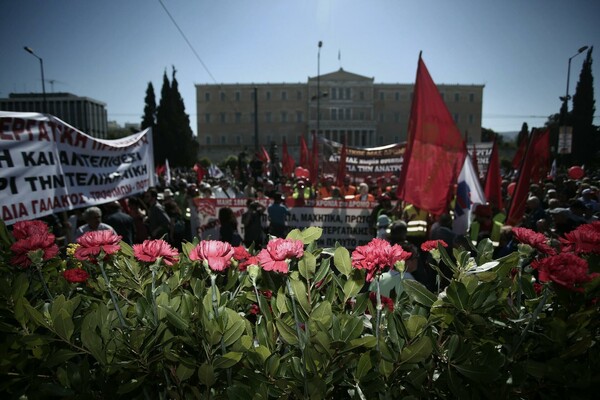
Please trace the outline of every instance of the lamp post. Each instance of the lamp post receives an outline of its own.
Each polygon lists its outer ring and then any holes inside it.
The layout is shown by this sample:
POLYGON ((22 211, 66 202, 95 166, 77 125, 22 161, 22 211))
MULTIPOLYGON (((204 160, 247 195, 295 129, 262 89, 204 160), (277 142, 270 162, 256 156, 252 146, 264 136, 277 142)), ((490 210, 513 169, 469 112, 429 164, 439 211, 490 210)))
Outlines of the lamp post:
POLYGON ((42 82, 43 100, 43 112, 46 113, 48 112, 47 107, 47 103, 45 87, 45 80, 44 75, 43 60, 41 57, 34 53, 34 52, 30 47, 26 46, 25 45, 24 50, 31 54, 38 59, 40 63, 41 75, 42 82))
POLYGON ((321 96, 320 87, 320 52, 322 45, 322 41, 318 41, 318 64, 317 85, 317 126, 316 135, 319 135, 320 127, 320 100, 321 96))
MULTIPOLYGON (((579 48, 576 54, 568 58, 567 84, 566 82, 566 94, 563 99, 562 97, 563 103, 561 110, 561 116, 563 131, 564 140, 567 140, 568 130, 567 126, 568 106, 568 102, 570 98, 569 93, 570 74, 571 64, 571 60, 588 49, 588 46, 584 46, 579 48)), ((559 142, 558 150, 560 155, 560 137, 559 142)))

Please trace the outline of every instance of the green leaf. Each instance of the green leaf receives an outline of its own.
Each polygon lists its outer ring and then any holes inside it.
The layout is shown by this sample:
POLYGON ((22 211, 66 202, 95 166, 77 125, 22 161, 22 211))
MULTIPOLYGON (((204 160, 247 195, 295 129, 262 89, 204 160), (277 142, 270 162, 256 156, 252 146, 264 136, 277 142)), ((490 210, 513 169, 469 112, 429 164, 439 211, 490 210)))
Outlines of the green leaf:
POLYGON ((97 317, 96 312, 92 312, 84 317, 81 329, 81 340, 84 347, 88 349, 97 360, 103 364, 106 364, 106 354, 102 346, 102 340, 100 336, 96 333, 95 329, 97 325, 97 317))
POLYGON ((239 319, 234 321, 230 319, 230 323, 227 327, 225 332, 223 334, 223 341, 226 346, 229 346, 236 342, 243 334, 245 330, 245 322, 240 316, 239 319))
POLYGON ((427 320, 425 317, 418 315, 410 315, 405 325, 408 331, 409 339, 413 339, 420 335, 423 331, 427 324, 427 320))
POLYGON ((140 386, 141 385, 145 383, 145 376, 146 378, 145 374, 144 376, 134 379, 133 378, 126 383, 119 385, 119 386, 117 390, 117 394, 125 394, 130 392, 134 390, 140 386))
POLYGON ((229 352, 220 357, 217 357, 213 364, 214 368, 219 369, 224 369, 229 368, 233 366, 242 359, 243 353, 241 352, 229 352))
POLYGON ((184 381, 188 379, 194 374, 195 370, 195 368, 189 367, 182 363, 180 363, 177 368, 176 371, 176 376, 178 377, 179 381, 184 381))
POLYGON ((54 313, 53 321, 53 325, 54 329, 58 335, 66 341, 70 341, 71 336, 74 331, 74 325, 72 320, 66 309, 62 309, 57 312, 59 313, 54 313))
POLYGON ((305 285, 300 281, 296 279, 290 279, 290 283, 295 294, 295 297, 298 303, 307 315, 310 313, 311 308, 307 298, 307 293, 305 285))
MULTIPOLYGON (((322 228, 318 227, 308 227, 302 231, 300 236, 298 239, 302 240, 304 245, 310 244, 310 243, 318 240, 322 235, 322 228)), ((289 239, 289 234, 288 237, 289 239)))
POLYGON ((330 270, 330 258, 324 258, 326 259, 322 259, 318 270, 315 277, 314 278, 314 282, 316 283, 322 281, 327 275, 330 270))
POLYGON ((167 319, 172 325, 178 329, 185 331, 189 328, 189 323, 185 319, 181 318, 181 316, 168 306, 160 304, 158 306, 159 310, 163 310, 166 314, 167 319))
POLYGON ((328 300, 323 300, 312 312, 310 316, 311 319, 317 322, 327 329, 331 328, 332 318, 332 309, 331 304, 328 300))
POLYGON ((355 378, 358 382, 359 381, 371 370, 372 366, 371 358, 369 352, 366 352, 361 355, 356 368, 355 378))
POLYGON ((347 316, 346 320, 342 324, 341 338, 339 339, 342 341, 347 342, 358 337, 362 334, 364 327, 362 319, 359 317, 347 316))
POLYGON ((346 248, 342 247, 337 247, 334 253, 334 265, 340 273, 347 277, 349 277, 352 271, 351 259, 349 252, 346 248))
POLYGON ((344 348, 344 351, 348 351, 354 349, 358 347, 374 348, 376 346, 377 342, 376 337, 374 336, 364 336, 359 338, 351 340, 350 340, 344 348))
POLYGON ((22 303, 25 310, 30 317, 37 325, 49 328, 49 324, 48 323, 45 319, 42 313, 41 313, 36 309, 32 307, 26 298, 22 298, 22 303))
POLYGON ((207 387, 211 387, 216 381, 213 365, 205 363, 199 366, 198 371, 198 377, 201 383, 207 387))
POLYGON ((312 279, 315 273, 316 267, 316 257, 312 253, 308 252, 304 252, 303 257, 299 261, 298 266, 300 275, 306 279, 312 279))
POLYGON ((19 273, 16 277, 12 282, 12 291, 11 296, 14 302, 18 300, 18 299, 23 298, 26 293, 29 286, 29 281, 26 273, 19 273))
POLYGON ((461 374, 466 377, 474 381, 479 383, 484 382, 492 382, 500 377, 500 373, 496 370, 490 368, 483 365, 472 365, 464 364, 462 365, 453 365, 456 370, 461 374))
POLYGON ((458 310, 465 311, 467 308, 469 297, 468 292, 464 284, 458 281, 452 281, 446 290, 447 298, 458 310))
POLYGON ((289 311, 286 305, 286 300, 287 298, 282 288, 279 288, 278 293, 276 297, 276 305, 279 312, 280 315, 289 311))
POLYGON ((403 283, 405 291, 413 300, 422 305, 429 308, 432 306, 438 297, 431 292, 423 285, 417 281, 413 280, 403 280, 403 283))
POLYGON ((356 271, 355 273, 351 274, 351 276, 344 284, 343 288, 343 292, 345 297, 344 299, 344 303, 349 299, 357 295, 363 287, 365 282, 364 278, 360 272, 356 271))
POLYGON ((430 338, 427 336, 423 336, 415 342, 410 345, 406 347, 402 350, 400 359, 404 363, 416 363, 421 362, 425 360, 431 355, 433 348, 430 338))
POLYGON ((282 321, 278 320, 275 323, 278 330, 283 340, 290 345, 296 345, 299 343, 296 330, 291 326, 288 325, 282 321))

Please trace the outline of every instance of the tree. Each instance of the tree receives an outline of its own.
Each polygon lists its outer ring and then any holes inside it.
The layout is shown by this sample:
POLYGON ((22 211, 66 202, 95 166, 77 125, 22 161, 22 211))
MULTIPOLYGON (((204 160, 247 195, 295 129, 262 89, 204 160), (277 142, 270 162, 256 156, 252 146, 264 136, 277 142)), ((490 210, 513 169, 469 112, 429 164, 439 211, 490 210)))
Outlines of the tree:
POLYGON ((145 100, 144 113, 141 124, 141 128, 142 130, 150 127, 154 128, 156 121, 156 115, 157 109, 154 89, 152 83, 153 82, 149 82, 146 92, 145 100))
POLYGON ((170 83, 166 71, 163 73, 163 85, 161 89, 161 97, 157 112, 156 132, 157 132, 154 151, 156 164, 163 164, 167 158, 171 167, 191 167, 196 160, 198 145, 194 139, 190 124, 189 116, 185 112, 185 107, 181 96, 178 89, 178 83, 175 77, 176 70, 173 66, 172 79, 170 83))
POLYGON ((598 130, 593 124, 595 109, 594 91, 592 69, 592 56, 593 47, 589 48, 586 58, 583 63, 573 100, 572 120, 573 128, 572 152, 573 160, 588 165, 595 160, 598 150, 598 130))

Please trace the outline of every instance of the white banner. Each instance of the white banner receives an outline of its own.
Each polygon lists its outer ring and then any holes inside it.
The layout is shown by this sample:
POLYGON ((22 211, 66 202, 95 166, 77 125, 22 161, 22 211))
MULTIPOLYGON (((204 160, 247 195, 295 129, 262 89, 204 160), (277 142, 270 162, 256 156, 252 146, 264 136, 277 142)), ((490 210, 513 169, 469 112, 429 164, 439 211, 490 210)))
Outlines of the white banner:
MULTIPOLYGON (((319 246, 333 247, 337 241, 343 246, 349 248, 367 244, 373 237, 370 231, 370 214, 376 203, 372 202, 329 200, 309 200, 303 207, 289 207, 290 215, 287 222, 289 229, 303 229, 310 226, 323 228, 323 233, 318 242, 319 246)), ((203 239, 219 240, 219 229, 218 212, 220 208, 227 207, 231 208, 238 221, 238 228, 240 235, 244 235, 241 217, 246 210, 247 198, 223 199, 194 198, 200 221, 199 236, 203 239)), ((266 209, 272 200, 258 200, 266 209)), ((268 225, 265 211, 264 226, 268 225)))
POLYGON ((155 185, 152 134, 150 129, 121 139, 113 140, 104 140, 91 137, 53 116, 36 113, 0 112, 0 216, 7 225, 22 220, 29 220, 55 213, 105 203, 142 192, 155 185))

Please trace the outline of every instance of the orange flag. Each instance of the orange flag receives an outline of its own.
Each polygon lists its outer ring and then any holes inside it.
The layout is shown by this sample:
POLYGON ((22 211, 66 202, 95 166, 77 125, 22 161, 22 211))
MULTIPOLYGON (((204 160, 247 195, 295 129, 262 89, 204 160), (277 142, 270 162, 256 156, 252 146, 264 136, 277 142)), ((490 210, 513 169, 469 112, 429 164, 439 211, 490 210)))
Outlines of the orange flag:
POLYGON ((497 144, 496 139, 494 139, 493 145, 487 172, 484 192, 487 200, 501 211, 504 207, 502 193, 502 180, 500 172, 500 165, 497 144))
POLYGON ((409 203, 436 215, 446 212, 453 193, 453 187, 462 168, 467 152, 465 143, 456 125, 426 67, 420 55, 418 66, 408 130, 408 139, 397 193, 398 197, 409 203))

